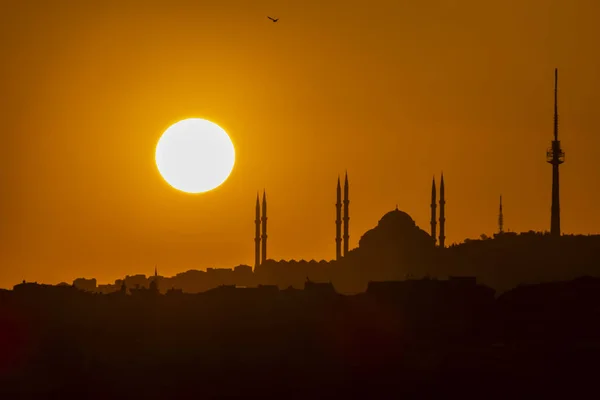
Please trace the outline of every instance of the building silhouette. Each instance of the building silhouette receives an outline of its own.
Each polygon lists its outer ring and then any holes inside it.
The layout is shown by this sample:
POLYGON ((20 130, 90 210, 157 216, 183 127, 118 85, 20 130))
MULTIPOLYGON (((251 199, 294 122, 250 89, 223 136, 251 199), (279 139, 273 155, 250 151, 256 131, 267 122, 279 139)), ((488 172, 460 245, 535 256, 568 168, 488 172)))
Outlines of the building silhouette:
MULTIPOLYGON (((554 102, 554 139, 551 146, 547 151, 547 162, 551 164, 553 169, 552 182, 551 227, 550 232, 552 236, 561 236, 560 219, 559 167, 564 161, 565 154, 558 139, 558 70, 555 68, 554 102)), ((335 260, 339 260, 349 255, 349 181, 347 170, 345 175, 342 200, 342 191, 340 175, 338 175, 336 190, 336 217, 335 221, 336 229, 335 239, 336 245, 336 251, 335 260)), ((432 182, 430 212, 430 235, 433 239, 433 243, 440 247, 445 249, 445 219, 445 186, 444 177, 442 171, 439 186, 439 199, 434 175, 432 182), (439 220, 437 215, 439 202, 439 220)), ((255 207, 255 268, 267 261, 267 210, 266 191, 263 191, 262 206, 258 192, 255 207)), ((500 194, 498 217, 498 234, 504 234, 504 222, 502 196, 500 194)))
POLYGON ((559 167, 564 161, 565 154, 561 148, 560 142, 558 139, 558 122, 557 99, 557 90, 558 72, 556 67, 555 70, 554 101, 554 139, 552 142, 552 147, 547 150, 547 162, 552 165, 552 193, 551 216, 551 222, 550 233, 554 236, 560 236, 561 232, 560 223, 560 201, 559 178, 559 167))

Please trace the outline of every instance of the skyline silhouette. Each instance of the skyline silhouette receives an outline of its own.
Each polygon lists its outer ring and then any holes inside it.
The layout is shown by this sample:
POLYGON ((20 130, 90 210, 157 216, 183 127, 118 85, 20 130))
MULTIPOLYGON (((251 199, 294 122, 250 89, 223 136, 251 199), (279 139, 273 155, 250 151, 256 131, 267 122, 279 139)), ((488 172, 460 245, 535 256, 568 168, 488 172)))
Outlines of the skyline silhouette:
POLYGON ((11 291, 0 290, 0 320, 7 328, 0 333, 3 356, 0 360, 0 396, 9 397, 129 398, 133 397, 206 398, 241 397, 260 392, 262 398, 301 397, 389 397, 394 394, 410 398, 436 397, 459 392, 462 398, 481 398, 483 393, 507 396, 517 393, 529 396, 586 393, 593 388, 599 334, 600 278, 583 277, 573 280, 521 286, 495 297, 494 290, 468 277, 452 277, 447 280, 421 279, 370 283, 365 293, 352 296, 339 295, 331 284, 305 280, 303 288, 278 290, 270 286, 239 288, 224 286, 194 296, 171 289, 166 295, 158 294, 154 280, 151 289, 135 289, 128 295, 121 291, 106 295, 86 293, 75 288, 21 283, 11 291))
POLYGON ((579 398, 594 393, 600 347, 600 196, 597 150, 600 146, 600 56, 595 52, 600 4, 585 0, 549 3, 539 0, 515 2, 346 0, 287 2, 272 0, 206 0, 66 2, 5 1, 0 21, 0 398, 120 399, 307 398, 579 398), (559 126, 558 68, 561 72, 559 126))
MULTIPOLYGON (((339 247, 329 260, 268 260, 266 242, 260 239, 267 237, 266 225, 258 221, 266 221, 266 191, 263 191, 262 217, 260 213, 259 197, 256 202, 255 253, 255 267, 243 264, 232 268, 209 268, 205 271, 191 270, 169 277, 159 277, 163 283, 163 293, 170 289, 182 290, 187 293, 197 293, 225 285, 241 287, 256 287, 262 285, 273 285, 282 289, 289 287, 300 288, 308 278, 332 282, 344 294, 361 293, 373 279, 382 281, 421 278, 445 279, 454 276, 472 276, 500 292, 509 290, 521 284, 532 284, 558 280, 574 279, 583 276, 599 276, 596 257, 592 249, 600 244, 600 235, 565 235, 558 237, 550 232, 523 232, 519 234, 503 228, 502 197, 500 199, 498 232, 490 236, 483 234, 476 240, 467 239, 461 243, 442 248, 435 238, 437 221, 433 220, 429 234, 420 228, 410 216, 397 208, 385 214, 376 226, 363 234, 359 240, 359 246, 350 250, 346 255, 339 257, 339 247), (539 260, 531 265, 527 265, 528 260, 539 260)), ((109 293, 121 290, 122 286, 148 288, 152 280, 143 274, 118 279, 112 284, 97 285, 97 280, 80 278, 74 281, 73 285, 83 290, 102 293, 109 293)), ((340 220, 335 219, 335 243, 340 243, 340 220)), ((341 214, 338 195, 335 212, 337 217, 341 214)), ((432 185, 432 201, 435 201, 435 181, 432 185)), ((436 218, 435 207, 432 207, 432 218, 436 218)), ((340 193, 339 179, 335 193, 340 193)), ((440 239, 444 236, 444 230, 439 230, 440 239)), ((439 213, 440 222, 444 212, 439 213)), ((440 205, 445 199, 440 196, 440 205)))
MULTIPOLYGON (((339 175, 337 181, 335 211, 336 215, 335 224, 335 234, 336 252, 333 260, 321 260, 320 264, 334 262, 341 265, 343 270, 345 264, 343 260, 349 255, 349 224, 350 216, 349 207, 350 201, 348 171, 344 173, 343 200, 339 175)), ((547 151, 547 162, 553 165, 552 176, 552 198, 550 234, 556 238, 560 238, 560 220, 558 166, 564 162, 564 153, 561 148, 558 139, 558 99, 557 95, 558 69, 555 69, 554 94, 554 138, 551 149, 547 151)), ((267 204, 266 189, 263 189, 262 203, 258 192, 255 207, 255 252, 253 272, 262 271, 267 263, 267 204)), ((433 177, 431 191, 431 204, 430 237, 438 248, 445 249, 445 226, 446 222, 445 213, 446 205, 444 176, 442 171, 440 178, 439 221, 437 214, 437 194, 435 176, 433 177), (439 224, 439 237, 436 236, 439 224)), ((218 279, 207 286, 203 282, 198 285, 206 290, 226 283, 235 285, 254 286, 265 283, 265 274, 249 278, 249 274, 245 273, 233 278, 223 279, 218 279)), ((101 292, 110 292, 120 290, 129 276, 124 279, 115 280, 114 285, 104 284, 101 292)), ((502 204, 502 195, 500 195, 497 235, 504 236, 504 220, 502 204)), ((93 291, 98 291, 95 279, 76 278, 74 282, 83 282, 82 288, 93 291), (93 281, 93 286, 88 286, 93 281)), ((434 270, 444 276, 453 276, 453 271, 433 268, 421 270, 417 275, 429 276, 434 270)), ((274 280, 272 271, 270 283, 281 286, 281 282, 291 282, 286 275, 295 273, 288 271, 275 273, 284 275, 274 280)), ((362 282, 356 281, 349 285, 349 292, 357 292, 371 280, 364 277, 362 282)), ((209 268, 205 271, 227 271, 236 273, 239 268, 246 268, 244 263, 234 269, 228 268, 209 268)), ((319 277, 330 277, 341 274, 328 269, 317 273, 319 277)), ((434 262, 444 264, 448 262, 446 258, 438 256, 434 262)), ((158 279, 155 266, 155 275, 153 280, 146 282, 156 285, 158 279)), ((409 215, 399 211, 397 205, 395 211, 403 214, 416 226, 412 219, 409 215)), ((586 274, 595 275, 596 271, 584 268, 586 274)), ((140 284, 144 287, 145 275, 136 275, 141 278, 140 284)), ((394 272, 385 278, 390 279, 398 276, 394 272)), ((547 278, 538 276, 537 284, 547 278)), ((407 277, 414 276, 412 272, 405 271, 407 277)), ((512 285, 524 283, 514 279, 512 285)), ((503 284, 500 286, 505 290, 512 288, 503 284)), ((379 223, 380 226, 382 221, 392 213, 387 213, 379 223)), ((182 287, 173 285, 172 289, 183 289, 182 287)), ((396 265, 391 265, 387 268, 396 269, 396 265)), ((481 239, 488 238, 486 234, 482 234, 481 239)), ((472 271, 472 275, 477 276, 477 271, 472 271)), ((293 281, 298 285, 297 276, 293 281)), ((486 284, 495 285, 490 280, 486 284)), ((342 275, 348 272, 342 270, 342 275)), ((427 260, 426 265, 432 262, 427 260)), ((461 243, 467 243, 467 239, 461 243)))

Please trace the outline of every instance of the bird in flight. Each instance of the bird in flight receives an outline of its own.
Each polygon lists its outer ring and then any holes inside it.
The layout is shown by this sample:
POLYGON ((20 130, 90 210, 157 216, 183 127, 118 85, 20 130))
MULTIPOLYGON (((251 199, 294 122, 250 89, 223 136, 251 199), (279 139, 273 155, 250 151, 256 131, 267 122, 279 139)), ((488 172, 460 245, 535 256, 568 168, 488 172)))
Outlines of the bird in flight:
POLYGON ((274 22, 277 22, 279 18, 275 18, 275 19, 269 16, 268 15, 268 19, 269 19, 274 22))

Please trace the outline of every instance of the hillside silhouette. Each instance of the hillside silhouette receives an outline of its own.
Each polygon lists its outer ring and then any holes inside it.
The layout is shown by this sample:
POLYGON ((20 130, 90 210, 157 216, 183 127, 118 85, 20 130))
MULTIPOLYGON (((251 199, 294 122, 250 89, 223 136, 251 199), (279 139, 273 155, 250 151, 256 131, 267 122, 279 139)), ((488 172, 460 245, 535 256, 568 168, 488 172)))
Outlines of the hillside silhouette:
POLYGON ((547 232, 505 232, 470 240, 444 248, 435 245, 435 240, 430 234, 418 227, 412 218, 405 212, 395 209, 385 214, 375 227, 365 232, 359 241, 357 248, 349 250, 348 254, 338 260, 304 261, 267 259, 255 267, 240 265, 232 269, 220 268, 209 268, 205 271, 191 270, 171 277, 136 275, 126 277, 108 285, 97 285, 95 279, 77 279, 72 283, 80 289, 103 293, 108 293, 120 290, 124 282, 127 288, 143 287, 148 288, 152 280, 156 279, 162 292, 171 289, 179 289, 187 293, 198 293, 223 285, 232 285, 250 287, 260 285, 275 285, 281 289, 289 287, 302 288, 307 277, 316 281, 331 282, 341 294, 364 293, 369 282, 431 277, 443 279, 452 276, 476 276, 478 281, 502 292, 521 284, 568 280, 583 276, 600 277, 600 235, 564 235, 557 237, 547 232))
POLYGON ((561 393, 570 396, 588 386, 600 351, 600 284, 598 255, 600 236, 564 235, 530 232, 518 234, 509 231, 443 248, 406 213, 396 209, 385 214, 376 225, 360 238, 358 247, 333 261, 277 261, 264 258, 255 268, 243 264, 232 269, 191 270, 171 277, 137 275, 128 276, 109 285, 98 285, 95 279, 78 278, 72 284, 46 285, 23 281, 10 291, 0 291, 0 393, 30 397, 118 398, 331 397, 339 398, 438 397, 450 392, 473 398, 514 395, 535 396, 561 393))
POLYGON ((563 390, 572 394, 590 380, 600 352, 600 279, 587 277, 569 281, 520 286, 495 298, 495 291, 471 278, 454 277, 447 280, 421 279, 369 283, 366 293, 348 296, 338 294, 332 284, 306 281, 303 289, 279 289, 267 285, 251 288, 223 286, 198 294, 187 294, 175 289, 161 295, 156 286, 127 293, 123 290, 106 295, 81 291, 73 287, 22 283, 0 293, 1 349, 0 367, 1 391, 9 399, 17 393, 28 398, 221 398, 230 396, 271 398, 332 397, 417 397, 440 396, 450 390, 465 397, 500 395, 545 395, 563 390))

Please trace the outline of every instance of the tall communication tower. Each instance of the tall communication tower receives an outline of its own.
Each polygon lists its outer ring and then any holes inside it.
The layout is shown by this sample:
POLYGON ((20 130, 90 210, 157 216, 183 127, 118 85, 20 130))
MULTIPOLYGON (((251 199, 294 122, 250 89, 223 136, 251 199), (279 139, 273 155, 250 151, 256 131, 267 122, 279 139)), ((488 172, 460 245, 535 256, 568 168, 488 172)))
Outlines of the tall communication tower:
POLYGON ((554 236, 560 236, 561 232, 560 223, 560 201, 559 178, 559 166, 564 162, 565 154, 561 148, 560 142, 558 139, 558 121, 557 92, 558 72, 555 68, 554 104, 554 139, 551 146, 547 151, 547 162, 552 165, 552 193, 551 216, 551 222, 550 233, 554 236))

